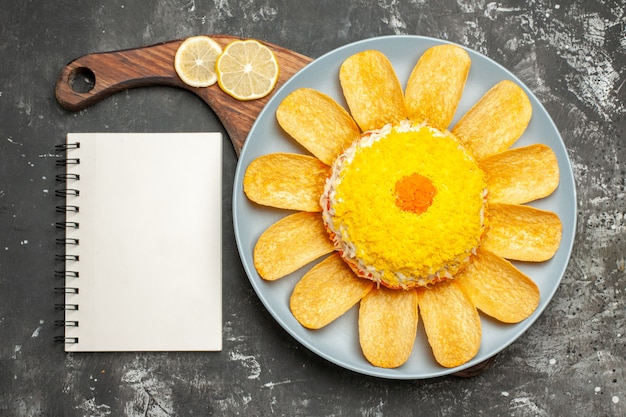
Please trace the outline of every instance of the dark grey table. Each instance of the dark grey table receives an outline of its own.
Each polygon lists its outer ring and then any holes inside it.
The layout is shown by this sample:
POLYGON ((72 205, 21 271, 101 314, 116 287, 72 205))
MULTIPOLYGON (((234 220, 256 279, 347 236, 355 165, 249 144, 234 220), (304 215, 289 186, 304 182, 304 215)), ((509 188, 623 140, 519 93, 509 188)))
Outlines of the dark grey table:
POLYGON ((626 3, 622 1, 531 2, 435 1, 238 0, 224 1, 45 1, 3 2, 0 22, 0 416, 192 416, 216 415, 354 416, 411 415, 438 416, 626 416, 626 322, 624 300, 626 292, 626 3), (475 378, 444 377, 432 380, 390 381, 355 374, 323 360, 300 345, 273 320, 257 298, 244 273, 235 246, 231 210, 232 183, 237 159, 226 138, 223 171, 223 237, 224 351, 217 353, 115 353, 67 354, 52 340, 60 331, 53 325, 59 313, 54 310, 55 227, 55 148, 68 131, 224 131, 219 121, 205 104, 189 92, 161 86, 123 92, 76 114, 62 109, 55 100, 53 90, 59 70, 72 59, 88 53, 138 47, 197 34, 221 33, 263 39, 315 58, 345 43, 379 35, 416 34, 451 40, 489 56, 519 76, 540 99, 559 128, 572 160, 578 193, 578 229, 572 257, 559 290, 542 316, 523 336, 497 356, 490 369, 475 378))

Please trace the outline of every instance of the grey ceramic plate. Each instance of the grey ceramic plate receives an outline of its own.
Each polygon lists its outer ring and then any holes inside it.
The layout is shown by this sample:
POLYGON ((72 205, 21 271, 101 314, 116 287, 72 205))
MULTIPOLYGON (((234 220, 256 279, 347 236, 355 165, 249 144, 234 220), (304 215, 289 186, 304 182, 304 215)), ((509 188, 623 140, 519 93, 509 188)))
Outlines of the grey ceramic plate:
POLYGON ((234 182, 233 210, 235 234, 243 266, 256 293, 269 312, 283 328, 302 344, 320 356, 344 368, 368 375, 393 379, 415 379, 430 378, 458 372, 488 359, 516 340, 542 313, 553 296, 564 274, 573 245, 576 219, 576 196, 573 174, 564 144, 552 120, 534 95, 515 76, 498 64, 482 55, 470 50, 472 66, 456 116, 457 120, 490 88, 500 80, 511 79, 523 87, 530 98, 533 108, 533 117, 527 130, 514 146, 520 146, 541 142, 551 147, 557 155, 561 175, 559 188, 549 197, 533 203, 534 206, 556 212, 561 218, 563 225, 562 243, 554 258, 547 262, 534 265, 515 264, 536 282, 541 292, 540 304, 534 314, 522 323, 511 325, 502 324, 481 315, 483 333, 481 347, 476 357, 461 367, 449 369, 442 367, 435 362, 422 326, 418 327, 418 334, 412 355, 404 365, 395 369, 385 369, 372 366, 362 355, 358 341, 356 307, 323 329, 314 331, 303 328, 294 318, 289 309, 289 298, 296 281, 317 262, 275 282, 266 282, 260 278, 253 265, 253 248, 259 236, 265 229, 290 212, 258 206, 249 201, 243 192, 242 180, 246 168, 252 160, 261 155, 277 152, 307 153, 282 131, 276 122, 275 113, 278 105, 291 91, 304 87, 313 88, 330 96, 345 107, 338 79, 339 67, 346 58, 357 52, 369 49, 378 49, 390 59, 403 86, 418 59, 426 49, 444 41, 416 36, 389 36, 368 39, 341 47, 318 58, 290 79, 267 104, 252 128, 240 156, 234 182))

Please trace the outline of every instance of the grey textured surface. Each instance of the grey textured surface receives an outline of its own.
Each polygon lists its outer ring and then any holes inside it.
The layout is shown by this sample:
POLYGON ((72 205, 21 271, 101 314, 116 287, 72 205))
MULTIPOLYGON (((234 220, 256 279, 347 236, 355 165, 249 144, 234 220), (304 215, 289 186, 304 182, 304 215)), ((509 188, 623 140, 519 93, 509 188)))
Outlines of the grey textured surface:
POLYGON ((0 17, 0 342, 0 416, 183 416, 187 415, 388 416, 414 415, 437 416, 477 415, 492 416, 626 416, 626 321, 624 299, 626 292, 626 3, 622 1, 532 2, 438 1, 299 1, 253 0, 98 2, 85 1, 3 2, 0 17), (52 338, 57 335, 53 271, 55 267, 55 146, 70 131, 133 131, 140 132, 224 130, 206 104, 188 92, 160 86, 126 91, 75 114, 59 107, 52 93, 58 72, 68 61, 87 53, 131 48, 194 35, 220 33, 264 39, 314 58, 349 42, 380 35, 419 34, 453 41, 485 54, 515 73, 540 99, 559 128, 573 164, 578 194, 578 230, 571 261, 557 294, 540 319, 519 340, 497 356, 492 368, 476 378, 447 377, 421 381, 388 381, 355 374, 324 361, 301 346, 274 322, 255 296, 241 266, 234 241, 230 202, 236 155, 225 138, 224 186, 224 350, 218 353, 121 353, 65 354, 52 338))

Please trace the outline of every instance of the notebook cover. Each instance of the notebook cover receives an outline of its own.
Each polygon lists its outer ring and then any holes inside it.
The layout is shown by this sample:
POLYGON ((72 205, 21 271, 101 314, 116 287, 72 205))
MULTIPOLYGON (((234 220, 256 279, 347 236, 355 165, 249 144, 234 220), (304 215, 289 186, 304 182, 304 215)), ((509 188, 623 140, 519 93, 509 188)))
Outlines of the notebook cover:
POLYGON ((67 137, 66 161, 68 173, 79 174, 79 179, 67 178, 66 189, 78 190, 78 195, 67 194, 65 205, 78 209, 66 212, 66 243, 78 238, 78 244, 67 244, 65 254, 65 351, 193 351, 222 350, 221 237, 222 138, 220 133, 69 133, 67 137), (72 143, 79 143, 80 147, 72 149, 72 143))

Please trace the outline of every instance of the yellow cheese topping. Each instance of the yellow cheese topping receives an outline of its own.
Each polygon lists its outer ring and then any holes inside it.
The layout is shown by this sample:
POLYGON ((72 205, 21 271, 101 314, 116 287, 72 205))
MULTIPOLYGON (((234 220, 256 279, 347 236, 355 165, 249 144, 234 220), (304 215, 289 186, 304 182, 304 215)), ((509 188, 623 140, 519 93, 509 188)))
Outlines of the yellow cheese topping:
POLYGON ((333 174, 325 192, 327 203, 325 218, 327 227, 346 260, 360 275, 377 281, 391 288, 408 288, 424 285, 451 277, 465 265, 479 244, 484 227, 484 210, 486 185, 483 172, 451 133, 437 130, 430 127, 400 125, 387 130, 374 140, 364 137, 336 161, 333 174))

